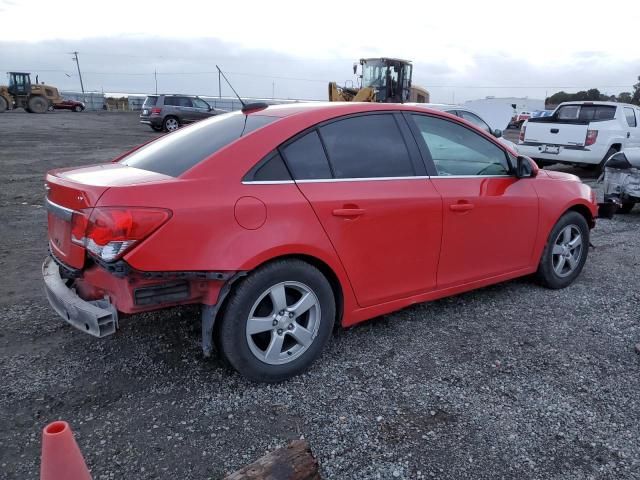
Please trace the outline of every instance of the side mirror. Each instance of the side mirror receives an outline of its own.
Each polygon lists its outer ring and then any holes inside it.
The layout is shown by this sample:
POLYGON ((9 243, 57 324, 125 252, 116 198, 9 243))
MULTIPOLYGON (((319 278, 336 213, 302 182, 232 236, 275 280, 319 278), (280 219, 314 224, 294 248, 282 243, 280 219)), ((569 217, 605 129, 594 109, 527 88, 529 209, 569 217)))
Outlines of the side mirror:
POLYGON ((516 161, 516 178, 522 178, 535 177, 537 173, 537 169, 527 157, 519 155, 516 161))
POLYGON ((626 156, 623 152, 618 152, 614 154, 606 161, 605 166, 607 168, 619 169, 623 170, 632 168, 632 166, 629 162, 626 156))
POLYGON ((503 134, 502 130, 498 129, 494 129, 492 132, 493 136, 497 138, 499 138, 503 136, 503 134))

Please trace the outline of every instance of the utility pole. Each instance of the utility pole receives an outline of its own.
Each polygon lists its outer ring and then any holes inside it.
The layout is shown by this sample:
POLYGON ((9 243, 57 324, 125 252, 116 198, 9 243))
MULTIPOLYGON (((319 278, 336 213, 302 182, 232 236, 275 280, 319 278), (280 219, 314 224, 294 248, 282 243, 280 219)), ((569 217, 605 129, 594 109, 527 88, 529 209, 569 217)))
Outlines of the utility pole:
POLYGON ((74 56, 74 61, 76 62, 78 74, 79 76, 81 87, 83 98, 83 102, 85 102, 86 104, 85 92, 80 68, 79 63, 78 57, 78 53, 79 52, 76 51, 72 52, 74 56))
POLYGON ((155 94, 159 93, 158 92, 157 75, 157 70, 154 70, 155 89, 155 94))
POLYGON ((275 81, 273 81, 272 84, 272 99, 276 98, 275 97, 275 81))
POLYGON ((221 73, 219 69, 218 70, 218 77, 219 95, 220 100, 221 98, 221 73))

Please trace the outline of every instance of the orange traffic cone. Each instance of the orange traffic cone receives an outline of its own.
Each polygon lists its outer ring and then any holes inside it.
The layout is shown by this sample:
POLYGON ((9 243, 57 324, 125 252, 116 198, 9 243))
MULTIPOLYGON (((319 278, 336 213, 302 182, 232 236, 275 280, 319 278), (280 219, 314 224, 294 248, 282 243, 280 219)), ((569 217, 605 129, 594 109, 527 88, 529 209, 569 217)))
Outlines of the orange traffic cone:
POLYGON ((91 480, 91 476, 68 423, 64 421, 55 421, 46 426, 43 430, 42 441, 42 448, 40 480, 91 480))

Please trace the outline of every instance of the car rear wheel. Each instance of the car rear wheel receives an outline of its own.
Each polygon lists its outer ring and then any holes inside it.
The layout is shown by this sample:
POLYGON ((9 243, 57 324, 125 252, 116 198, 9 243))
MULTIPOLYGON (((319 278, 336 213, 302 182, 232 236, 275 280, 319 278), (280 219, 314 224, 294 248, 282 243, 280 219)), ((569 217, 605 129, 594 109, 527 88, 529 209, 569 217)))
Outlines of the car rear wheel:
POLYGON ((332 289, 328 281, 318 269, 300 260, 280 260, 260 268, 243 280, 231 294, 218 331, 218 342, 224 356, 239 373, 252 380, 271 383, 282 381, 305 371, 320 355, 331 334, 335 318, 335 302, 332 289))
POLYGON ((172 132, 176 130, 180 127, 180 124, 179 120, 175 117, 166 117, 163 122, 163 129, 168 132, 172 132))
POLYGON ((585 264, 588 252, 589 242, 589 230, 585 217, 578 212, 570 211, 563 215, 551 231, 540 261, 537 276, 541 284, 552 289, 558 289, 567 287, 577 278, 585 264))

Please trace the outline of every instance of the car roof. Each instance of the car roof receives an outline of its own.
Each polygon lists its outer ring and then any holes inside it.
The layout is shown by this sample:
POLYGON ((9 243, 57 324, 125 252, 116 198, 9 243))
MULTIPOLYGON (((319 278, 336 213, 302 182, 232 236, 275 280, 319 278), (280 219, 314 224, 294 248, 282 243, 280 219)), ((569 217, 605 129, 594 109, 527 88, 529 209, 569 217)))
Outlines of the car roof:
POLYGON ((284 117, 316 111, 321 111, 326 114, 338 116, 353 113, 384 111, 422 111, 435 110, 441 113, 441 110, 426 108, 421 106, 427 104, 419 104, 415 103, 409 104, 385 103, 353 102, 299 102, 301 103, 274 105, 271 105, 266 108, 253 110, 247 114, 253 114, 265 116, 284 117))

